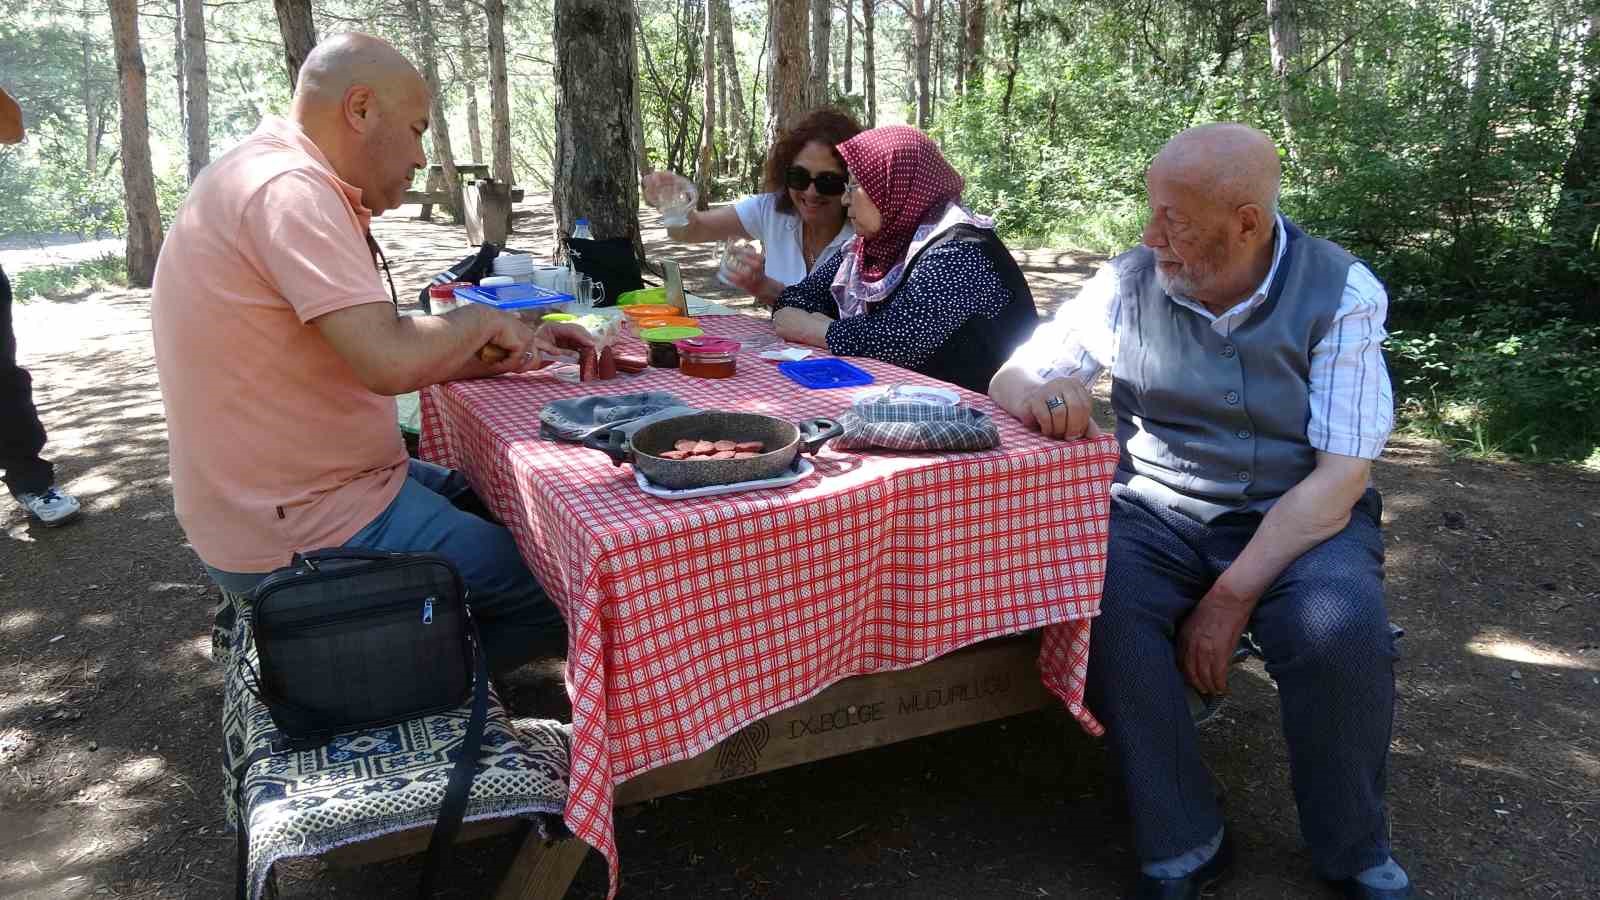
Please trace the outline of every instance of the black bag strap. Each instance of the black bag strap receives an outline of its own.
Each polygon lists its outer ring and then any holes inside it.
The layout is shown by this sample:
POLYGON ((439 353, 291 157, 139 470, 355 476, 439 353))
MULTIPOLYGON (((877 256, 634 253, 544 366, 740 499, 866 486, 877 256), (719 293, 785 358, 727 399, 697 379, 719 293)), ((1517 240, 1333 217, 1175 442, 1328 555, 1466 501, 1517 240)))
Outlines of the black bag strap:
POLYGON ((419 891, 422 900, 428 900, 433 896, 439 873, 444 870, 452 854, 455 841, 463 821, 470 789, 481 749, 486 722, 489 678, 486 659, 476 625, 469 610, 464 609, 473 649, 475 671, 472 707, 458 757, 449 777, 446 792, 428 849, 419 891))

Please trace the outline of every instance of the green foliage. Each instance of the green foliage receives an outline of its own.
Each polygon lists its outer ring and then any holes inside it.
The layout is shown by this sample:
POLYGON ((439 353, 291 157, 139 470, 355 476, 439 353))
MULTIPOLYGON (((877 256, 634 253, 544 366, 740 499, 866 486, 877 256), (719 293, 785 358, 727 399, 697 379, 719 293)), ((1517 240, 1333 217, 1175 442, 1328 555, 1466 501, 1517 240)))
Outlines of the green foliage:
POLYGON ((1393 373, 1401 410, 1411 427, 1473 453, 1505 453, 1581 461, 1600 458, 1600 326, 1574 322, 1551 308, 1487 307, 1469 315, 1446 318, 1425 332, 1396 331, 1390 342, 1393 373))
POLYGON ((10 276, 14 297, 19 303, 34 299, 56 299, 110 286, 126 286, 126 267, 124 256, 109 254, 76 264, 28 269, 10 276))

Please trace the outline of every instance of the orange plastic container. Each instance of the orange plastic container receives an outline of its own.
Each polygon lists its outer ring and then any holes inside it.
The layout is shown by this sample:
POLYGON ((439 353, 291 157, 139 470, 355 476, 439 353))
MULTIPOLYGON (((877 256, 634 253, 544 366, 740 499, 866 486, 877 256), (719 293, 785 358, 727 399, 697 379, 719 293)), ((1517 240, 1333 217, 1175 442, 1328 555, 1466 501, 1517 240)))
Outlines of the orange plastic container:
POLYGON ((629 306, 621 307, 623 313, 635 321, 646 318, 676 317, 680 311, 675 307, 663 304, 637 304, 629 306))
POLYGON ((637 327, 642 330, 659 327, 699 327, 700 323, 697 319, 683 316, 661 316, 657 317, 639 318, 634 320, 637 327))

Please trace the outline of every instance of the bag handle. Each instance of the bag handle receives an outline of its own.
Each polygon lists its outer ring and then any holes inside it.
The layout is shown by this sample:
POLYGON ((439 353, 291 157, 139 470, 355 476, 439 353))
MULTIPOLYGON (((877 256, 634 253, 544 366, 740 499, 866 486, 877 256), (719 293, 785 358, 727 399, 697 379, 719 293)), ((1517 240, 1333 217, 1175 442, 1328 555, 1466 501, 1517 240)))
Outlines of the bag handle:
POLYGON ((487 663, 476 624, 469 609, 463 605, 474 658, 474 692, 471 711, 458 756, 449 776, 446 791, 428 849, 418 896, 424 900, 433 897, 438 876, 448 863, 465 814, 468 797, 480 753, 487 718, 488 674, 487 663))
POLYGON ((305 564, 315 571, 317 563, 328 561, 351 560, 376 561, 385 561, 417 555, 390 551, 372 550, 360 548, 344 548, 334 547, 294 553, 291 560, 292 567, 305 564))

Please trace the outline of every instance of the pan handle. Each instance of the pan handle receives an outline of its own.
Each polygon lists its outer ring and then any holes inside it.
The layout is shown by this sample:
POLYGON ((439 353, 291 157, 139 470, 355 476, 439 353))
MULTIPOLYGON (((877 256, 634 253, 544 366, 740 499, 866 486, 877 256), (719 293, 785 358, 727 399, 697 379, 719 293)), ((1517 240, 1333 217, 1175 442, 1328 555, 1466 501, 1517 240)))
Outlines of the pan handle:
POLYGON ((823 417, 818 417, 796 423, 799 430, 801 451, 814 456, 828 440, 843 434, 843 426, 834 420, 823 417))
POLYGON ((626 463, 632 462, 632 449, 628 436, 619 429, 609 428, 598 432, 592 433, 584 438, 583 446, 606 453, 612 458, 614 465, 619 467, 626 463))

